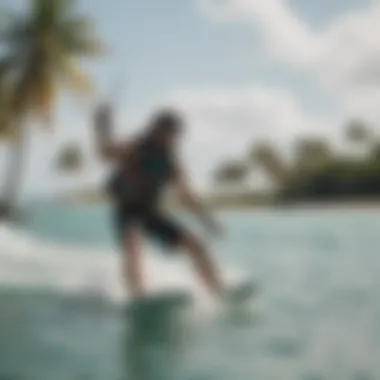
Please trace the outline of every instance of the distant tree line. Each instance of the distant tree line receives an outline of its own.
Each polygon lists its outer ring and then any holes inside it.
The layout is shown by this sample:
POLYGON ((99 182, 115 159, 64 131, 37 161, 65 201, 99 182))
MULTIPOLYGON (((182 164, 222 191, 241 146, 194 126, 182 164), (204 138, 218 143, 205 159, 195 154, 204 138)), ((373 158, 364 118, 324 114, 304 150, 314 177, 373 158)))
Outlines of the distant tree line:
POLYGON ((292 150, 291 162, 287 162, 278 148, 269 142, 256 142, 248 155, 248 159, 226 162, 215 172, 215 179, 218 184, 233 183, 242 183, 251 170, 257 166, 264 169, 275 184, 275 199, 281 202, 331 200, 354 200, 366 198, 380 198, 380 141, 368 125, 362 121, 358 120, 349 123, 345 129, 345 141, 352 149, 361 148, 362 155, 343 153, 333 149, 327 138, 297 138, 292 150))

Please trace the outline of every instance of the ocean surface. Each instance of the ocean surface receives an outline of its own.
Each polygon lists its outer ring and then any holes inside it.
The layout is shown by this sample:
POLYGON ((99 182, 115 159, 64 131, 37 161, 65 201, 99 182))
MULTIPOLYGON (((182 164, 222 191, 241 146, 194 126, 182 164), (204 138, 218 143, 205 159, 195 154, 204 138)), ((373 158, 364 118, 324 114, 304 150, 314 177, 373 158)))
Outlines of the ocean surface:
POLYGON ((198 282, 189 262, 180 255, 168 255, 159 247, 145 243, 145 272, 149 291, 176 288, 185 290, 194 296, 194 302, 188 310, 178 314, 174 307, 142 318, 127 318, 124 305, 128 295, 124 293, 119 271, 120 257, 110 227, 110 213, 105 206, 68 206, 50 204, 28 207, 28 217, 22 226, 0 225, 0 379, 66 380, 70 379, 131 380, 365 380, 380 379, 380 220, 377 211, 339 210, 330 211, 308 210, 247 211, 219 213, 219 217, 228 232, 223 239, 215 241, 204 236, 191 218, 183 217, 185 222, 206 240, 225 278, 232 283, 251 276, 261 283, 261 293, 243 308, 229 310, 213 300, 198 282))

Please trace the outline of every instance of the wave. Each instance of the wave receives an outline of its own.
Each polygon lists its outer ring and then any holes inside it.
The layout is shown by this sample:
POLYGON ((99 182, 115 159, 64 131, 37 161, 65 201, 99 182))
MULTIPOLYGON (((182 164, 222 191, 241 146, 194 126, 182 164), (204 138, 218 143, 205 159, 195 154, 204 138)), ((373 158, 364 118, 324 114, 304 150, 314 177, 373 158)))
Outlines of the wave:
MULTIPOLYGON (((105 249, 60 245, 50 242, 43 241, 32 235, 11 225, 0 224, 0 288, 25 289, 26 290, 43 289, 70 296, 95 298, 118 304, 128 298, 128 294, 124 291, 122 279, 120 273, 121 257, 119 253, 111 248, 105 249)), ((160 255, 149 247, 144 265, 144 274, 147 290, 151 292, 157 292, 173 288, 191 292, 198 306, 211 307, 212 300, 200 283, 189 262, 178 257, 171 257, 160 255)), ((222 273, 227 280, 233 282, 243 274, 239 271, 223 268, 222 273)))

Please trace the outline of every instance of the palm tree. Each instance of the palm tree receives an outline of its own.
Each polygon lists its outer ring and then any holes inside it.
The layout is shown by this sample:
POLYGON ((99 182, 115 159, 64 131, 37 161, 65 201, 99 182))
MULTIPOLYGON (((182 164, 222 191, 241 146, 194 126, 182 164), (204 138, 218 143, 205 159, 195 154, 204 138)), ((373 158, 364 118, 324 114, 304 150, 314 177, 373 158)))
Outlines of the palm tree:
POLYGON ((10 141, 12 148, 12 152, 4 189, 4 200, 8 210, 15 202, 21 183, 24 153, 27 140, 27 130, 26 121, 32 118, 41 122, 41 126, 50 127, 52 120, 53 107, 61 86, 80 94, 89 94, 92 90, 92 84, 90 79, 78 65, 78 59, 98 55, 101 51, 101 46, 87 17, 78 14, 75 10, 73 0, 29 0, 29 9, 26 15, 15 14, 7 17, 6 24, 0 30, 1 49, 5 52, 0 61, 0 65, 2 76, 2 86, 9 94, 8 111, 11 116, 12 125, 5 129, 12 131, 10 141))
POLYGON ((12 124, 11 120, 10 105, 10 99, 11 101, 10 92, 10 88, 7 84, 6 75, 7 74, 6 70, 6 66, 0 61, 0 140, 5 141, 9 140, 11 133, 12 124))
POLYGON ((329 163, 333 157, 333 153, 331 148, 326 139, 320 138, 301 138, 297 140, 295 146, 295 170, 302 173, 317 170, 329 163))
POLYGON ((277 185, 282 185, 287 178, 288 174, 288 170, 280 154, 277 149, 268 142, 264 141, 255 144, 251 150, 250 155, 250 161, 257 165, 263 167, 277 185))
POLYGON ((347 138, 349 142, 356 143, 363 143, 368 142, 372 139, 372 134, 370 129, 368 125, 362 120, 357 119, 349 122, 346 127, 346 138, 347 138))
POLYGON ((219 183, 223 184, 230 183, 228 184, 235 183, 241 183, 245 178, 247 174, 247 166, 243 162, 237 161, 228 161, 220 167, 217 171, 215 176, 215 180, 219 183))
POLYGON ((61 149, 57 157, 56 166, 59 171, 69 173, 77 172, 83 168, 84 164, 84 160, 83 153, 79 146, 74 143, 70 143, 72 144, 68 144, 61 149))

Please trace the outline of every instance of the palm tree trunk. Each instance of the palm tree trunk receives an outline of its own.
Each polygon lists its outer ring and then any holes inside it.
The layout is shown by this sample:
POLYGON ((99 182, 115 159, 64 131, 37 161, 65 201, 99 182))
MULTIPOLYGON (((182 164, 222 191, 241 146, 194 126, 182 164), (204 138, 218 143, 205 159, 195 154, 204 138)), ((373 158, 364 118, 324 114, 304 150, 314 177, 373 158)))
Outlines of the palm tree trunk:
POLYGON ((20 191, 23 171, 24 158, 26 143, 26 129, 19 124, 18 131, 10 147, 10 159, 6 173, 2 201, 0 205, 0 218, 8 218, 13 216, 20 191))

